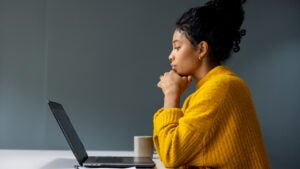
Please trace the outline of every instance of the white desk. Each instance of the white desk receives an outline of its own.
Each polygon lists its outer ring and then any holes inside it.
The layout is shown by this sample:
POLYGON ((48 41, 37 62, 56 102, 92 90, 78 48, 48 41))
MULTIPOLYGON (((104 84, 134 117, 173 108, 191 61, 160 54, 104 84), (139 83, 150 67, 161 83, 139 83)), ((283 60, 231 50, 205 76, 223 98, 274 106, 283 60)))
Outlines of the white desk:
MULTIPOLYGON (((74 165, 78 164, 74 156, 71 151, 63 150, 0 150, 0 169, 74 169, 74 165)), ((89 156, 133 156, 133 151, 88 151, 89 156)), ((162 163, 157 159, 153 159, 156 165, 155 169, 165 169, 162 163)))

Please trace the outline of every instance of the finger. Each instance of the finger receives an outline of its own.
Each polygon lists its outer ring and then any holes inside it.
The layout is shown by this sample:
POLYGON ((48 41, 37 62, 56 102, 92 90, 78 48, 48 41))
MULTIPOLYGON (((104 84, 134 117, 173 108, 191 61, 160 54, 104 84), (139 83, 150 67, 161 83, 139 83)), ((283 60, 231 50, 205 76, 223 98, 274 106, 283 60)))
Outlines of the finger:
POLYGON ((172 70, 167 73, 170 73, 171 75, 174 74, 178 75, 178 73, 177 73, 173 70, 172 70))
POLYGON ((192 82, 192 76, 189 75, 188 77, 188 81, 191 82, 192 82))
POLYGON ((188 78, 187 85, 188 86, 191 84, 192 80, 191 78, 188 78))
POLYGON ((157 85, 157 87, 161 88, 161 82, 158 82, 157 85))
POLYGON ((182 79, 187 87, 189 86, 192 80, 192 78, 189 74, 189 76, 186 76, 182 77, 182 79))

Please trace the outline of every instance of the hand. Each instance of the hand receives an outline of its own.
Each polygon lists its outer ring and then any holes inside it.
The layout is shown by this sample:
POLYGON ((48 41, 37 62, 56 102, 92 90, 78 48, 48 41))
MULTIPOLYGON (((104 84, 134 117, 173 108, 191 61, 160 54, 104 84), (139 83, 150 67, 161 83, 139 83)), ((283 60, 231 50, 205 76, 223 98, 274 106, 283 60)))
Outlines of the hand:
POLYGON ((180 102, 180 98, 182 94, 183 94, 190 84, 192 80, 192 77, 190 76, 183 76, 183 77, 177 74, 175 71, 171 70, 171 71, 165 73, 160 77, 160 81, 158 82, 157 86, 162 89, 163 92, 165 97, 164 107, 166 108, 173 107, 179 107, 180 102))
POLYGON ((192 80, 192 77, 190 76, 182 76, 178 75, 175 71, 171 70, 171 71, 164 73, 164 75, 160 76, 160 80, 157 85, 160 89, 161 88, 165 96, 170 94, 173 95, 177 95, 180 97, 188 87, 190 84, 192 80))

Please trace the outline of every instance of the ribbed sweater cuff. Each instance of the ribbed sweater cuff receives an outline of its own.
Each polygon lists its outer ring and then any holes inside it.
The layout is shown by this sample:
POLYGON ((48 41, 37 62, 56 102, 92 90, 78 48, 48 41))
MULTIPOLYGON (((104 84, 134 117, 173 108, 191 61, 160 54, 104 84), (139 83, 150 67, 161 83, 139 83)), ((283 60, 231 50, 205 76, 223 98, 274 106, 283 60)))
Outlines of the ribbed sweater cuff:
POLYGON ((170 124, 178 123, 179 119, 183 116, 182 110, 179 108, 171 108, 165 109, 161 108, 163 109, 158 110, 156 114, 154 116, 154 122, 155 128, 159 130, 166 126, 170 124))

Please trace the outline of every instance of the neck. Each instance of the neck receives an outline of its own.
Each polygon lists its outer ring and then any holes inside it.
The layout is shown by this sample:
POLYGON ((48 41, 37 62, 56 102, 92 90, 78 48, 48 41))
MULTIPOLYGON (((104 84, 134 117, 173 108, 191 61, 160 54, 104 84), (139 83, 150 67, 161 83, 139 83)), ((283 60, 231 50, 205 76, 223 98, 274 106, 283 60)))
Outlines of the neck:
POLYGON ((198 70, 193 76, 197 84, 210 70, 211 70, 217 66, 221 65, 219 64, 221 63, 214 63, 206 62, 204 59, 201 65, 200 65, 198 70))

